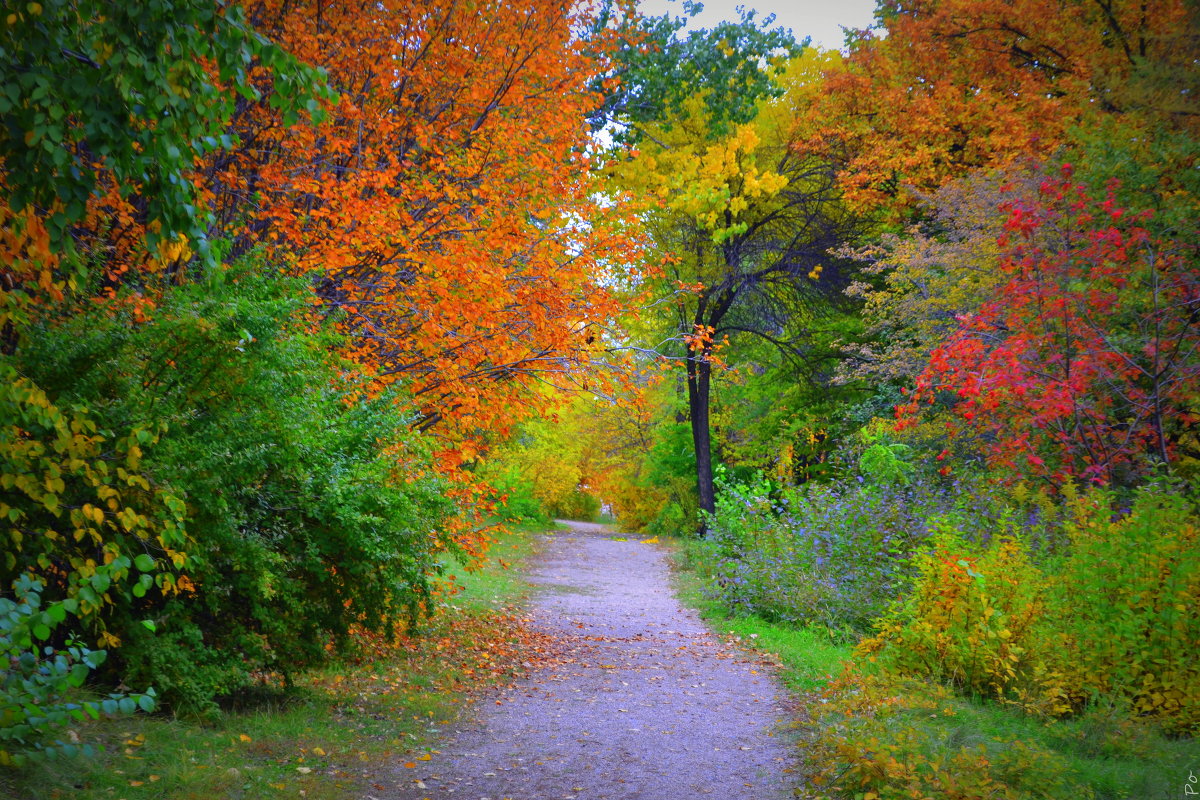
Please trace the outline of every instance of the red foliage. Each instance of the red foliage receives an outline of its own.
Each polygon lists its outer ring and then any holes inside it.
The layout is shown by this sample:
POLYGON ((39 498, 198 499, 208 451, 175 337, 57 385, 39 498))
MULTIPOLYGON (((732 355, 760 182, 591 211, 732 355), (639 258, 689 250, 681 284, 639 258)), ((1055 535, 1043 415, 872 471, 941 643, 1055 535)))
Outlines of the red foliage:
POLYGON ((1000 265, 1009 277, 996 296, 975 314, 961 318, 958 333, 934 351, 908 402, 896 410, 903 423, 911 423, 922 403, 934 404, 943 392, 953 393, 951 433, 973 435, 983 445, 993 466, 1045 477, 1056 483, 1075 477, 1108 484, 1125 473, 1143 471, 1154 462, 1171 463, 1176 443, 1196 421, 1192 410, 1200 378, 1200 271, 1195 267, 1195 246, 1154 239, 1143 226, 1149 213, 1132 213, 1116 204, 1111 186, 1104 200, 1093 198, 1085 186, 1072 182, 1070 165, 1064 165, 1061 177, 1043 182, 1038 200, 1028 205, 1009 205, 1000 265))

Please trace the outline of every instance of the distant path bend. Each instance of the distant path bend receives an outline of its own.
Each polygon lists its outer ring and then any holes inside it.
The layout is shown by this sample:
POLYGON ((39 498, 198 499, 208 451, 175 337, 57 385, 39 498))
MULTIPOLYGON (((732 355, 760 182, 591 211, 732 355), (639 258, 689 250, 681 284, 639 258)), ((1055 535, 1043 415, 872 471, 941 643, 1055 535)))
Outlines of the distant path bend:
POLYGON ((693 610, 684 608, 671 593, 666 555, 652 544, 618 540, 604 526, 569 521, 571 530, 551 535, 529 579, 540 587, 531 604, 531 626, 560 643, 563 656, 476 707, 476 720, 462 723, 430 761, 397 772, 398 800, 569 800, 695 800, 770 800, 787 797, 794 751, 776 728, 786 715, 782 694, 765 668, 709 633, 693 610))

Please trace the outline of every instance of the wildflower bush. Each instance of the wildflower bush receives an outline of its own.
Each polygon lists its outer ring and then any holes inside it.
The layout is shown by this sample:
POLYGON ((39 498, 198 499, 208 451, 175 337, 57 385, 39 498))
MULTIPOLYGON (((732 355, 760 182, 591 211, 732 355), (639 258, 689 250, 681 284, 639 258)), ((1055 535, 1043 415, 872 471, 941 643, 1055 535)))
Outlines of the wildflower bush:
POLYGON ((931 520, 953 521, 967 538, 981 540, 989 536, 1004 510, 981 483, 968 480, 876 483, 862 479, 778 489, 760 475, 748 483, 720 477, 716 513, 709 523, 708 547, 715 562, 711 592, 735 611, 760 615, 767 619, 823 626, 839 631, 866 632, 906 590, 917 572, 913 557, 932 535, 931 520))
MULTIPOLYGON (((730 611, 800 626, 825 626, 844 640, 859 640, 842 676, 825 687, 806 725, 806 777, 811 796, 822 798, 1050 798, 1166 796, 1165 764, 1175 769, 1194 762, 1200 700, 1200 534, 1194 488, 1175 482, 1150 483, 1133 492, 1065 487, 1055 496, 977 478, 921 475, 906 486, 909 470, 887 468, 833 482, 781 488, 760 476, 740 482, 722 475, 716 513, 710 520, 709 537, 688 547, 690 561, 730 611)), ((889 463, 908 455, 890 447, 878 456, 889 463)))

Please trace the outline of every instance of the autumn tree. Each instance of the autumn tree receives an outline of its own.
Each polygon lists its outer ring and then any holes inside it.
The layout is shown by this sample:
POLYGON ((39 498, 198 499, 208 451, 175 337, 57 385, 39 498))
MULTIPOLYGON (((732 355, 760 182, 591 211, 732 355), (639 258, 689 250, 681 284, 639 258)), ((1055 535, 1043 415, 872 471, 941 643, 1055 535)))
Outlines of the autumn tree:
POLYGON ((861 32, 847 61, 826 73, 826 90, 816 108, 821 130, 807 145, 840 161, 847 197, 860 208, 907 207, 913 200, 902 192, 908 186, 929 193, 949 179, 1025 156, 1049 157, 1070 138, 1070 129, 1084 120, 1112 114, 1147 113, 1178 121, 1194 119, 1194 100, 1187 89, 1195 84, 1194 46, 1197 14, 1180 0, 1158 0, 1148 3, 1113 0, 1073 0, 1065 4, 1034 0, 982 2, 975 0, 887 0, 877 14, 886 33, 861 32))
POLYGON ((594 204, 586 117, 602 100, 587 89, 603 43, 579 38, 589 19, 569 3, 256 2, 241 8, 151 0, 135 4, 31 2, 0 19, 0 65, 5 68, 2 195, 4 394, 47 420, 31 450, 22 424, 7 426, 0 461, 10 465, 5 536, 27 545, 5 576, 42 575, 46 604, 87 584, 104 607, 88 635, 110 633, 122 644, 112 681, 153 682, 177 709, 205 710, 269 672, 281 674, 321 658, 363 626, 385 634, 425 607, 445 549, 470 558, 481 537, 446 518, 486 495, 470 478, 482 444, 501 438, 515 421, 556 401, 536 387, 604 383, 618 374, 613 363, 598 364, 623 301, 616 293, 636 257, 618 204, 594 204), (19 473, 65 426, 74 430, 62 443, 88 474, 26 492, 19 473), (170 498, 170 530, 136 516, 164 504, 170 498), (139 614, 162 622, 159 639, 140 625, 139 614), (117 566, 88 572, 111 555, 117 566))
POLYGON ((587 46, 576 34, 587 27, 588 16, 562 0, 535 0, 515 6, 497 1, 464 6, 431 2, 253 3, 247 12, 255 24, 301 58, 324 68, 340 95, 318 127, 282 127, 274 110, 260 103, 243 106, 234 123, 242 148, 207 165, 204 178, 208 198, 222 223, 237 232, 234 253, 262 241, 314 281, 322 314, 334 316, 353 339, 353 357, 372 371, 380 385, 403 382, 416 400, 424 427, 445 438, 444 460, 449 467, 471 459, 479 448, 476 432, 503 431, 515 420, 545 406, 549 395, 532 390, 546 382, 567 386, 611 377, 592 365, 604 351, 599 331, 619 314, 622 302, 613 291, 632 257, 619 206, 598 207, 593 201, 586 118, 602 101, 586 85, 599 68, 595 44, 587 46))
POLYGON ((1006 204, 1033 201, 1043 178, 1036 164, 1026 162, 1007 169, 973 173, 947 183, 925 199, 922 219, 897 232, 884 232, 867 245, 846 245, 841 254, 866 264, 845 292, 862 303, 861 314, 866 326, 860 338, 843 343, 845 357, 838 366, 839 383, 909 385, 927 366, 930 352, 956 332, 961 317, 975 313, 1005 280, 1000 264, 1002 250, 998 241, 1003 234, 1007 215, 1000 209, 1006 204))
POLYGON ((803 55, 794 63, 781 85, 786 92, 778 99, 763 99, 753 121, 731 126, 727 135, 717 133, 710 121, 703 87, 659 125, 648 128, 636 159, 617 168, 624 182, 652 200, 644 219, 664 260, 665 287, 674 293, 671 303, 674 333, 683 344, 689 415, 696 457, 697 483, 701 510, 713 512, 711 412, 713 369, 721 366, 720 352, 726 341, 749 335, 769 342, 803 371, 809 361, 814 321, 839 298, 844 282, 831 251, 855 230, 855 221, 840 202, 835 165, 826 160, 805 155, 796 147, 814 78, 820 72, 813 67, 831 56, 803 55))
POLYGON ((1194 238, 1173 241, 1154 238, 1145 226, 1148 217, 1117 205, 1111 193, 1101 201, 1072 179, 1066 166, 1061 177, 1045 181, 1033 202, 1011 202, 1001 245, 1004 282, 978 312, 961 316, 957 332, 935 350, 908 403, 901 410, 909 421, 926 404, 949 401, 957 434, 980 437, 995 466, 1012 472, 1039 475, 1057 484, 1073 478, 1109 483, 1133 480, 1156 464, 1169 468, 1181 443, 1191 440, 1200 388, 1200 327, 1196 326, 1200 295, 1194 238))

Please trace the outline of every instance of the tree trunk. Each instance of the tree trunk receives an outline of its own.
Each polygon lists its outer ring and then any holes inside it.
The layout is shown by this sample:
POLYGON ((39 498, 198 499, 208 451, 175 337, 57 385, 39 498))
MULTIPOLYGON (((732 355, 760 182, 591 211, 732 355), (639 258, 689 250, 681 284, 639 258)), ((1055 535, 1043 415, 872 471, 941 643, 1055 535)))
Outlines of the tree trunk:
MULTIPOLYGON (((711 365, 707 359, 707 348, 687 361, 688 396, 690 421, 696 461, 698 495, 700 509, 710 514, 715 512, 715 499, 711 453, 711 440, 709 423, 711 365)), ((706 532, 706 522, 702 517, 698 531, 699 535, 704 536, 706 532)))

